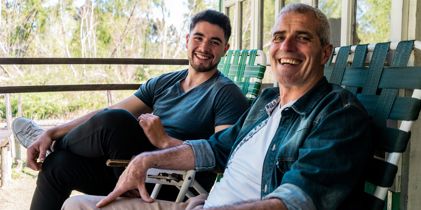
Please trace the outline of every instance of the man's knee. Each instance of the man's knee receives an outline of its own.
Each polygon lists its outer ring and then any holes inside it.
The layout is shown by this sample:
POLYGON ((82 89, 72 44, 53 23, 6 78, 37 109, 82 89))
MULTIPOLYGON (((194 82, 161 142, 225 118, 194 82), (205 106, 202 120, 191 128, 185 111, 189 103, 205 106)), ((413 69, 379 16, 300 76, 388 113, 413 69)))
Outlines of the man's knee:
POLYGON ((130 122, 137 122, 136 118, 129 112, 127 110, 121 109, 106 109, 104 110, 99 112, 90 119, 99 125, 105 127, 111 126, 112 127, 126 125, 130 122))
POLYGON ((69 198, 65 201, 62 207, 62 210, 67 210, 82 209, 86 210, 97 209, 96 207, 96 203, 103 197, 97 196, 77 195, 69 198))

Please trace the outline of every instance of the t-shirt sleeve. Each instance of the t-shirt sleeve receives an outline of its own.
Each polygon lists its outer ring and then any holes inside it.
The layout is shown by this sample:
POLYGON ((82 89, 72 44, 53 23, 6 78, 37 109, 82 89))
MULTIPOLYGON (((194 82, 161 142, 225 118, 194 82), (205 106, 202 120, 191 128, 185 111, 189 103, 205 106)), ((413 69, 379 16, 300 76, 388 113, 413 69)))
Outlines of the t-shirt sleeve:
POLYGON ((249 106, 248 100, 246 98, 235 84, 230 85, 226 85, 220 89, 216 96, 214 104, 215 108, 215 126, 222 125, 231 125, 235 123, 249 106))
POLYGON ((147 83, 141 85, 139 88, 134 94, 137 97, 141 100, 148 106, 152 108, 153 106, 155 92, 155 88, 158 82, 158 77, 150 79, 146 82, 147 83))

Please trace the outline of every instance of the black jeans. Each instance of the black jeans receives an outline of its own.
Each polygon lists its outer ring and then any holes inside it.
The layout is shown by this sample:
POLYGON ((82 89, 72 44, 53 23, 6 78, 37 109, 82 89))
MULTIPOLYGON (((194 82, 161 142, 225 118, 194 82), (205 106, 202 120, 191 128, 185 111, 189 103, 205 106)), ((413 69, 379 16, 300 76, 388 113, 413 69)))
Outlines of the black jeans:
MULTIPOLYGON (((47 156, 38 175, 37 186, 34 193, 31 205, 31 210, 55 210, 60 209, 63 203, 69 196, 72 190, 77 190, 84 193, 99 195, 106 195, 111 192, 124 168, 112 168, 105 165, 106 159, 129 159, 133 156, 145 151, 149 151, 157 149, 148 140, 143 132, 136 119, 132 114, 124 110, 108 110, 107 109, 98 113, 85 123, 73 129, 61 139, 57 140, 54 147, 54 152, 47 156)), ((168 189, 161 191, 160 195, 172 195, 169 197, 160 197, 160 199, 174 199, 177 194, 177 189, 168 189)))

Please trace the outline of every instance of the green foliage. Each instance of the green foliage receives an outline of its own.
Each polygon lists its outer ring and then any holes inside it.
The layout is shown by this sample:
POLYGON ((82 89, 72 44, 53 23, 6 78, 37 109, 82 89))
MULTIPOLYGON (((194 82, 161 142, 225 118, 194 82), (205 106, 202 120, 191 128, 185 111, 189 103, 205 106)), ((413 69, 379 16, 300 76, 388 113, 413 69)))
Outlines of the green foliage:
POLYGON ((366 0, 364 1, 358 1, 357 6, 357 33, 361 43, 371 43, 388 41, 390 34, 390 18, 391 4, 391 0, 366 0))
MULTIPOLYGON (((87 93, 76 92, 72 93, 41 93, 21 94, 21 96, 23 116, 35 119, 52 119, 61 118, 71 113, 80 112, 84 110, 93 110, 101 108, 106 106, 106 97, 104 93, 93 92, 87 93)), ((16 93, 11 99, 12 113, 13 116, 16 116, 18 112, 18 98, 16 93)), ((0 106, 0 110, 5 113, 5 107, 3 103, 0 106)))
POLYGON ((105 21, 101 21, 100 24, 98 24, 96 32, 99 46, 100 49, 108 49, 110 45, 112 42, 112 36, 109 30, 110 26, 105 21))
POLYGON ((6 113, 5 115, 6 111, 5 103, 0 103, 0 119, 5 119, 6 117, 6 113))
POLYGON ((321 0, 323 1, 319 1, 319 3, 318 8, 329 18, 340 18, 341 16, 341 1, 339 0, 321 0))

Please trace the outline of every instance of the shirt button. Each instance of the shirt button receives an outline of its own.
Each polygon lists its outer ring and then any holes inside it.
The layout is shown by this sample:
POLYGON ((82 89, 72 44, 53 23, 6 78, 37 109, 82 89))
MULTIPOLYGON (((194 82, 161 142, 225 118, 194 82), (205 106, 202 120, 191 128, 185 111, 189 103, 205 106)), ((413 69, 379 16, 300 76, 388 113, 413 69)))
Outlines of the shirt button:
POLYGON ((276 147, 276 145, 275 143, 272 147, 272 151, 275 151, 276 147))
POLYGON ((264 191, 266 194, 267 190, 267 183, 264 188, 264 191))

